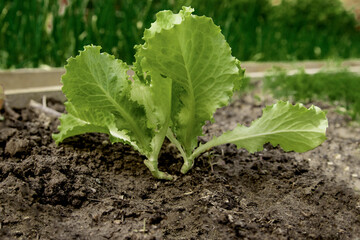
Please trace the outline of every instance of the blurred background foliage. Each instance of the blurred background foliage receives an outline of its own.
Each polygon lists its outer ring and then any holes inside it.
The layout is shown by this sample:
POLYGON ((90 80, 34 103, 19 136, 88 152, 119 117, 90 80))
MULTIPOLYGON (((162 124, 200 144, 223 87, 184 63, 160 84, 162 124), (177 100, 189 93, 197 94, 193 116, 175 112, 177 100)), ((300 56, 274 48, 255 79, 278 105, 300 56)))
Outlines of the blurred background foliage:
POLYGON ((194 7, 196 15, 205 15, 213 18, 215 23, 221 26, 222 31, 233 50, 233 55, 242 60, 269 61, 282 61, 312 59, 331 59, 360 58, 360 28, 353 13, 344 9, 342 3, 338 0, 284 0, 280 1, 262 0, 210 0, 206 1, 184 0, 145 0, 141 1, 127 0, 0 0, 0 68, 10 68, 37 67, 44 64, 52 66, 63 66, 68 57, 73 56, 87 44, 101 45, 103 50, 112 54, 130 64, 134 61, 134 51, 133 46, 142 42, 142 36, 144 28, 148 28, 155 19, 155 15, 158 11, 166 9, 177 11, 184 5, 194 7))
POLYGON ((304 69, 300 69, 296 74, 289 74, 285 69, 275 68, 266 76, 264 83, 264 87, 266 90, 270 90, 274 97, 278 99, 291 99, 295 102, 303 102, 308 103, 316 101, 325 101, 344 108, 344 112, 350 116, 354 120, 360 120, 360 75, 356 73, 352 72, 345 68, 337 67, 333 68, 325 69, 315 74, 307 74, 304 69))

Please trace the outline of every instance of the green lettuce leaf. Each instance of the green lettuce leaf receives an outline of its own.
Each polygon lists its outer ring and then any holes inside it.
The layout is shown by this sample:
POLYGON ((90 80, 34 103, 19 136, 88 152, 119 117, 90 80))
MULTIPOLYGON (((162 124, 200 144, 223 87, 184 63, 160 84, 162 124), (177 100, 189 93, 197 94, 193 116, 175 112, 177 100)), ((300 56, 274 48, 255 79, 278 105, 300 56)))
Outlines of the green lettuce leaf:
POLYGON ((233 92, 234 86, 240 82, 239 68, 236 60, 231 54, 231 50, 220 30, 213 22, 211 18, 195 16, 190 13, 194 10, 190 8, 184 8, 178 15, 168 11, 157 13, 157 19, 150 29, 146 30, 144 36, 145 43, 137 48, 137 56, 136 66, 148 75, 158 74, 162 76, 164 81, 172 81, 172 108, 171 119, 173 124, 171 128, 188 155, 197 145, 197 137, 202 135, 202 127, 207 120, 211 120, 217 108, 227 105, 233 92))
POLYGON ((127 72, 129 68, 126 64, 110 55, 105 53, 100 53, 101 47, 93 46, 86 46, 84 50, 75 58, 70 58, 66 67, 66 72, 62 77, 63 88, 62 89, 68 100, 67 109, 69 114, 62 116, 61 120, 60 133, 54 135, 54 139, 59 142, 68 137, 87 132, 100 132, 107 133, 111 136, 112 141, 124 141, 132 145, 144 154, 151 151, 149 144, 151 140, 151 132, 147 126, 147 121, 143 106, 130 99, 131 87, 131 82, 128 78, 127 72))
POLYGON ((234 130, 225 133, 218 137, 216 137, 205 144, 200 146, 193 152, 192 159, 193 159, 206 150, 214 146, 230 143, 236 144, 238 148, 246 148, 250 153, 263 150, 264 143, 270 143, 274 146, 279 145, 283 150, 287 151, 306 152, 316 147, 326 140, 326 129, 328 126, 328 122, 326 118, 325 113, 315 106, 312 106, 308 109, 301 104, 293 105, 288 102, 280 101, 271 106, 267 106, 263 111, 262 117, 256 120, 248 127, 241 125, 237 126, 234 130))
POLYGON ((153 130, 153 137, 150 144, 151 148, 151 152, 147 156, 148 159, 144 161, 145 165, 150 169, 154 177, 161 179, 172 179, 172 176, 164 172, 159 171, 158 166, 158 156, 164 141, 166 134, 171 123, 170 115, 171 111, 171 102, 172 84, 171 80, 163 81, 163 78, 159 75, 152 74, 151 84, 145 84, 135 74, 133 86, 131 93, 131 98, 144 107, 147 120, 147 126, 153 130))
POLYGON ((65 139, 69 137, 79 135, 81 134, 94 132, 105 133, 109 135, 111 142, 123 142, 128 143, 138 150, 139 149, 135 142, 132 141, 125 130, 121 131, 116 127, 114 115, 110 113, 104 114, 103 112, 93 111, 89 111, 88 109, 76 108, 69 102, 65 103, 66 107, 68 113, 61 116, 60 119, 61 124, 58 128, 59 132, 58 134, 53 134, 53 138, 57 144, 61 142, 65 139))
POLYGON ((156 129, 158 131, 166 125, 169 126, 170 121, 171 107, 172 85, 172 81, 168 80, 164 81, 163 77, 158 74, 152 74, 151 83, 149 84, 145 84, 139 80, 137 75, 134 75, 134 81, 132 85, 131 98, 142 106, 144 106, 145 111, 147 119, 147 123, 149 128, 156 129))
POLYGON ((128 72, 129 68, 126 64, 105 53, 100 53, 101 47, 87 46, 76 58, 69 59, 66 67, 66 74, 62 76, 63 91, 67 98, 66 109, 68 113, 61 116, 60 120, 59 133, 53 135, 55 142, 60 144, 65 138, 89 132, 99 132, 109 134, 111 142, 123 142, 131 145, 146 157, 145 163, 156 178, 165 179, 172 179, 172 176, 158 170, 158 156, 171 121, 170 117, 171 105, 171 81, 164 81, 162 76, 153 74, 150 84, 143 82, 137 75, 133 75, 133 81, 129 80, 128 72))

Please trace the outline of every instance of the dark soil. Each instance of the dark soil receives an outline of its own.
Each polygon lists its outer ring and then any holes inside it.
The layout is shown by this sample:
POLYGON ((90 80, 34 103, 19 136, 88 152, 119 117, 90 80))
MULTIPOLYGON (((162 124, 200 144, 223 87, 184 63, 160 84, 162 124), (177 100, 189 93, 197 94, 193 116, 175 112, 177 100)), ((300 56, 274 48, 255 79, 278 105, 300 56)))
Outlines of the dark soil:
MULTIPOLYGON (((251 154, 230 144, 215 148, 198 158, 194 168, 186 175, 180 175, 181 160, 179 154, 171 144, 164 144, 160 160, 162 169, 179 176, 174 182, 159 181, 153 178, 143 163, 144 158, 127 145, 109 143, 107 136, 100 134, 88 134, 71 138, 59 146, 55 145, 51 137, 60 122, 28 109, 18 109, 19 116, 5 114, 5 121, 0 123, 0 239, 242 239, 356 239, 360 234, 360 206, 359 185, 360 153, 359 149, 360 133, 359 128, 351 126, 348 118, 330 111, 328 115, 330 124, 327 141, 317 149, 304 154, 286 153, 279 149, 266 145, 263 152, 251 154)), ((208 125, 204 130, 207 136, 233 128, 238 122, 248 124, 254 119, 261 115, 262 102, 256 102, 249 95, 234 101, 229 107, 219 110, 215 117, 218 124, 208 125)), ((53 108, 63 112, 63 105, 55 104, 53 108)), ((206 136, 199 140, 206 141, 206 136)))

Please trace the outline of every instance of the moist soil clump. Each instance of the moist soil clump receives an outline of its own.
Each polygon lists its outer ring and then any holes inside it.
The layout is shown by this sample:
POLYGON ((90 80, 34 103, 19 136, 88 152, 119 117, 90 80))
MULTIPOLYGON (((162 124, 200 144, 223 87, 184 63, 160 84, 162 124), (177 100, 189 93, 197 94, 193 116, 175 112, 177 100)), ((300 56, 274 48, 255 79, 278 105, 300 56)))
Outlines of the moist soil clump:
MULTIPOLYGON (((29 109, 18 109, 15 114, 5 113, 5 120, 0 123, 0 239, 240 239, 355 239, 360 233, 359 163, 360 159, 359 142, 359 128, 351 126, 349 118, 337 114, 327 105, 319 103, 324 108, 330 110, 328 114, 329 121, 328 140, 318 148, 305 154, 285 153, 280 149, 266 144, 263 152, 252 154, 231 144, 215 147, 198 158, 193 169, 186 176, 179 173, 182 161, 175 147, 167 141, 163 146, 160 159, 160 168, 178 176, 175 181, 160 181, 153 178, 143 163, 144 158, 130 147, 120 143, 111 144, 105 134, 88 134, 70 138, 57 147, 50 135, 57 129, 60 121, 29 109)), ((204 143, 211 136, 232 128, 238 123, 249 124, 260 115, 263 103, 255 101, 252 96, 246 95, 235 100, 230 106, 218 110, 215 116, 216 124, 207 124, 204 130, 205 136, 198 139, 204 143)), ((64 111, 63 105, 54 103, 50 106, 60 112, 64 111)))

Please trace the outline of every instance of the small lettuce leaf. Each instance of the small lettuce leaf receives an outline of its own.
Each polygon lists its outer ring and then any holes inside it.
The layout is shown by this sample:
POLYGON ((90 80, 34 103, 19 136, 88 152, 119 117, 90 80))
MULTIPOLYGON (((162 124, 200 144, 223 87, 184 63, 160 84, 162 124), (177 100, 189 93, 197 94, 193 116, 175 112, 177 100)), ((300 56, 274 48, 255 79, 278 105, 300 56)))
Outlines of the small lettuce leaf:
POLYGON ((274 146, 278 145, 285 151, 306 152, 318 146, 326 140, 326 130, 328 123, 325 113, 315 106, 312 106, 308 109, 301 104, 292 105, 288 102, 280 101, 271 106, 267 106, 263 111, 263 115, 252 123, 250 127, 239 125, 233 130, 225 133, 218 137, 214 138, 205 144, 200 146, 196 149, 191 157, 193 159, 203 152, 214 146, 230 143, 236 144, 238 148, 245 148, 251 153, 263 150, 264 143, 270 143, 274 146))
POLYGON ((170 122, 171 106, 172 86, 172 82, 170 78, 166 80, 158 74, 152 74, 151 83, 149 84, 145 84, 139 80, 137 75, 134 75, 134 81, 132 85, 131 96, 132 99, 144 107, 147 119, 148 127, 157 131, 159 131, 164 125, 168 126, 170 122))
POLYGON ((155 73, 159 74, 164 77, 164 81, 172 81, 172 108, 171 119, 173 124, 172 129, 177 139, 181 144, 187 154, 191 154, 192 150, 197 146, 197 137, 202 135, 202 127, 207 120, 211 120, 217 108, 227 105, 233 92, 234 86, 238 86, 241 78, 237 61, 231 54, 231 50, 220 30, 220 28, 213 23, 212 19, 204 16, 191 15, 193 9, 184 7, 177 15, 167 11, 158 13, 156 22, 144 34, 145 43, 137 48, 136 61, 135 66, 150 76, 155 73))
POLYGON ((270 142, 274 146, 280 145, 284 151, 295 151, 300 153, 308 151, 316 147, 326 140, 326 129, 328 126, 328 122, 326 118, 325 113, 315 106, 312 106, 308 109, 301 104, 292 105, 288 102, 280 101, 271 106, 267 106, 263 111, 262 117, 252 123, 250 127, 239 126, 232 131, 226 133, 219 137, 219 141, 236 144, 238 148, 245 148, 251 153, 263 150, 263 144, 270 142))
MULTIPOLYGON (((142 45, 135 45, 136 52, 135 57, 136 61, 134 64, 134 70, 140 80, 145 81, 141 64, 141 60, 145 57, 141 54, 141 48, 147 45, 146 39, 153 37, 156 33, 161 32, 161 30, 168 29, 172 28, 175 24, 180 24, 182 20, 182 16, 185 15, 189 15, 195 10, 189 7, 183 7, 183 10, 178 14, 174 14, 172 11, 168 10, 161 11, 156 14, 156 21, 152 23, 150 28, 149 29, 145 29, 143 38, 146 42, 142 45)), ((150 80, 150 76, 148 73, 149 78, 148 76, 147 82, 151 81, 150 80)))
POLYGON ((158 74, 152 74, 151 83, 147 84, 143 83, 135 74, 133 86, 131 93, 131 98, 144 107, 147 120, 148 127, 153 130, 153 137, 150 144, 152 150, 147 157, 148 159, 144 161, 145 165, 150 169, 154 177, 161 179, 172 179, 172 176, 164 172, 159 171, 158 166, 158 156, 164 141, 168 129, 171 123, 170 115, 171 111, 172 80, 165 80, 158 74))
POLYGON ((135 142, 132 141, 125 130, 121 131, 116 128, 115 118, 113 114, 105 114, 102 112, 97 112, 85 109, 80 108, 76 109, 69 101, 64 105, 66 105, 67 114, 63 114, 60 118, 61 125, 58 127, 59 133, 57 134, 53 134, 53 138, 57 144, 61 142, 65 139, 69 137, 78 135, 86 133, 94 132, 105 133, 109 135, 112 142, 123 142, 127 143, 131 145, 138 150, 138 147, 135 142))
POLYGON ((66 72, 62 77, 63 88, 62 89, 68 100, 67 109, 69 115, 64 115, 61 119, 60 133, 53 138, 58 142, 68 137, 78 134, 88 132, 102 132, 110 134, 112 141, 124 141, 131 144, 142 153, 146 154, 152 150, 148 142, 151 142, 151 132, 147 126, 147 121, 143 107, 130 99, 131 87, 131 82, 128 78, 127 72, 129 69, 126 64, 110 55, 105 53, 100 53, 101 47, 93 46, 86 46, 84 50, 77 57, 69 59, 66 67, 66 72))

